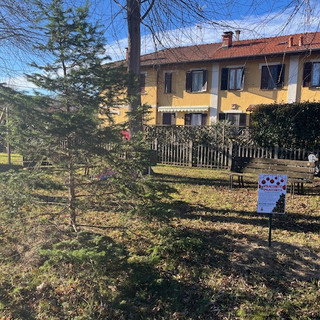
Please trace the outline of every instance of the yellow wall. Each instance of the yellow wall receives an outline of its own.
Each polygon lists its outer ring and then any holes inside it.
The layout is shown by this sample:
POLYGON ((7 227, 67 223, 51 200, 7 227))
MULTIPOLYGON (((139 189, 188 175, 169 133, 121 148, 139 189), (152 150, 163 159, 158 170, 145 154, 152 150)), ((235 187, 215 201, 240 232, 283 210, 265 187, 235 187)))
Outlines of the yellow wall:
MULTIPOLYGON (((233 105, 237 105, 239 111, 245 112, 250 105, 280 103, 287 103, 288 99, 288 83, 290 63, 290 56, 279 56, 272 58, 264 58, 236 60, 221 62, 219 68, 218 112, 224 112, 234 109, 233 105), (269 89, 260 90, 261 82, 261 65, 280 63, 284 63, 285 67, 284 84, 283 88, 268 90, 269 89), (240 90, 220 90, 222 68, 239 67, 244 66, 245 70, 243 88, 240 90)), ((143 67, 141 72, 146 74, 146 84, 145 93, 141 95, 142 103, 152 106, 150 116, 149 124, 162 124, 162 113, 156 111, 156 107, 167 106, 211 106, 212 94, 211 96, 212 63, 188 63, 169 66, 160 66, 158 70, 152 67, 143 67), (197 69, 207 69, 207 90, 204 92, 198 92, 190 93, 186 92, 186 72, 197 69), (164 84, 165 72, 172 72, 172 93, 165 93, 164 84)), ((316 88, 302 87, 303 67, 304 62, 315 61, 320 61, 320 55, 313 54, 307 57, 301 56, 299 62, 297 93, 297 102, 302 101, 320 101, 320 89, 316 88)), ((115 117, 117 123, 123 122, 126 118, 127 107, 119 107, 120 115, 115 117)), ((176 112, 176 125, 183 125, 185 112, 176 112)), ((209 111, 207 114, 207 124, 209 124, 209 111)))
POLYGON ((211 70, 211 64, 202 63, 200 64, 188 64, 166 67, 159 70, 159 94, 158 98, 159 106, 199 106, 210 105, 211 70), (207 83, 207 90, 204 92, 191 92, 193 93, 186 92, 186 72, 191 70, 195 70, 197 69, 206 69, 208 82, 207 83), (173 72, 172 83, 172 93, 165 93, 164 84, 164 76, 165 72, 173 72))
POLYGON ((156 105, 157 101, 157 71, 151 68, 147 69, 142 67, 141 72, 142 73, 146 73, 145 93, 141 93, 141 103, 144 104, 152 105, 156 105))
POLYGON ((282 61, 280 57, 279 58, 269 59, 260 59, 245 61, 246 60, 221 63, 220 68, 219 91, 219 98, 218 103, 222 111, 232 110, 232 105, 235 104, 238 106, 238 110, 245 112, 249 105, 254 104, 260 104, 283 103, 287 102, 287 90, 289 67, 289 58, 282 61), (264 64, 269 63, 285 63, 284 87, 280 89, 260 89, 261 81, 261 68, 258 67, 264 64), (242 90, 220 90, 221 76, 221 69, 227 67, 231 67, 234 66, 244 66, 244 81, 242 90))
POLYGON ((126 105, 122 106, 121 106, 113 108, 111 110, 116 112, 119 114, 113 114, 113 118, 116 124, 122 123, 128 120, 127 119, 127 118, 128 106, 126 105))
MULTIPOLYGON (((211 85, 211 65, 207 63, 199 63, 197 64, 183 64, 171 66, 164 66, 158 71, 159 75, 158 82, 158 106, 210 106, 211 100, 211 95, 210 91, 211 85), (186 72, 192 70, 196 70, 199 69, 207 69, 207 90, 202 92, 186 92, 186 72), (165 72, 172 72, 172 93, 165 93, 165 88, 164 84, 165 80, 165 72)), ((176 112, 176 125, 184 125, 184 116, 186 112, 176 112)), ((157 124, 162 124, 162 114, 158 113, 157 124)), ((209 114, 206 121, 208 125, 209 114)))
MULTIPOLYGON (((151 68, 147 69, 142 69, 140 73, 146 73, 145 92, 141 94, 141 103, 144 104, 150 105, 151 107, 149 111, 150 112, 147 117, 149 119, 145 122, 148 124, 155 124, 157 116, 156 108, 157 94, 157 74, 156 70, 151 68)), ((116 124, 122 123, 128 120, 127 115, 128 109, 128 105, 117 106, 110 110, 114 111, 113 118, 116 124)))
MULTIPOLYGON (((127 115, 128 109, 128 105, 124 105, 124 106, 115 107, 111 109, 114 113, 113 112, 112 116, 116 124, 117 124, 123 123, 128 120, 127 115)), ((147 116, 146 115, 146 119, 145 123, 151 125, 156 123, 157 114, 156 109, 155 107, 151 107, 147 116)))

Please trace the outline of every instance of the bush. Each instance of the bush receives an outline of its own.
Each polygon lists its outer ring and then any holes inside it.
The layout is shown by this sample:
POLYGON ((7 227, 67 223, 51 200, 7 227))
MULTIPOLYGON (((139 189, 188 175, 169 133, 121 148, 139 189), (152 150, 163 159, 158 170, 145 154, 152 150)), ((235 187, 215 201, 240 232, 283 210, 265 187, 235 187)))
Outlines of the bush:
POLYGON ((320 104, 307 102, 305 103, 285 104, 259 105, 253 113, 251 118, 252 132, 252 137, 255 142, 261 146, 266 147, 277 145, 284 147, 294 147, 311 149, 311 150, 319 147, 320 137, 320 104))

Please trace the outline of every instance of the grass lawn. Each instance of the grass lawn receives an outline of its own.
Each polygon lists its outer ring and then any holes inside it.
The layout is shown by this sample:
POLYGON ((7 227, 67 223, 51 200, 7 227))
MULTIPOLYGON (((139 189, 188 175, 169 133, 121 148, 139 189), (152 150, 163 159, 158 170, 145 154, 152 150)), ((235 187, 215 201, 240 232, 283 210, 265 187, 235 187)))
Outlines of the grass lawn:
POLYGON ((320 179, 316 178, 312 185, 307 185, 307 195, 297 195, 292 199, 287 196, 287 214, 276 215, 273 220, 272 247, 268 248, 268 217, 256 213, 257 197, 257 181, 255 177, 245 180, 247 188, 228 190, 228 176, 225 171, 190 168, 182 168, 160 165, 153 168, 155 173, 153 178, 166 183, 175 190, 168 199, 155 203, 141 214, 124 213, 118 208, 112 211, 99 210, 83 213, 79 222, 87 225, 77 238, 70 238, 67 232, 52 222, 30 228, 16 231, 25 238, 14 239, 7 236, 9 225, 0 224, 0 260, 0 316, 16 319, 246 319, 320 319, 320 179))
POLYGON ((15 170, 20 168, 22 165, 22 156, 18 154, 11 154, 11 165, 8 164, 8 154, 6 153, 0 153, 0 172, 3 172, 8 170, 13 169, 15 170))
MULTIPOLYGON (((22 163, 22 156, 18 154, 11 154, 11 163, 15 165, 21 165, 22 163)), ((0 164, 8 164, 8 154, 6 153, 0 153, 0 164)))

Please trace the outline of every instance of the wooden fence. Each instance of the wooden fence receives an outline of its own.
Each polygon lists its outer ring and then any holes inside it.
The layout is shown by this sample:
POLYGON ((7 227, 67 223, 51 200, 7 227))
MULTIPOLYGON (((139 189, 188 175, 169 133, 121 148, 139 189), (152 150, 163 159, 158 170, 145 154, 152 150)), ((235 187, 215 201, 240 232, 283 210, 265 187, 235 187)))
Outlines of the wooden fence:
POLYGON ((160 143, 155 139, 152 144, 152 150, 157 151, 157 161, 158 163, 182 166, 223 169, 227 169, 231 168, 232 157, 242 157, 265 158, 301 160, 308 160, 308 156, 310 153, 314 153, 319 156, 320 149, 316 150, 296 149, 281 148, 277 146, 270 148, 263 148, 252 145, 239 145, 235 143, 231 143, 228 145, 204 145, 196 144, 191 141, 183 143, 170 142, 172 143, 160 143))

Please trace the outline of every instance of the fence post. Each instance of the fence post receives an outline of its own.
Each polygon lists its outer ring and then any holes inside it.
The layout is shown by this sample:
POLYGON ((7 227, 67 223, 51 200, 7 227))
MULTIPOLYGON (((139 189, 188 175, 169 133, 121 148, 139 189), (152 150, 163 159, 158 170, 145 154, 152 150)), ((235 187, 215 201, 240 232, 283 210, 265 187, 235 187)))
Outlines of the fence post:
POLYGON ((230 142, 229 146, 228 159, 228 169, 231 170, 232 164, 233 147, 233 142, 230 142))
POLYGON ((277 159, 278 159, 279 146, 277 145, 275 145, 274 148, 274 158, 277 159))
POLYGON ((223 122, 223 127, 222 136, 223 134, 222 139, 222 144, 225 145, 225 125, 223 122))
POLYGON ((157 136, 154 140, 154 150, 157 151, 158 149, 158 140, 157 136))
POLYGON ((158 164, 158 139, 157 136, 154 140, 154 148, 153 148, 155 152, 156 156, 156 161, 158 164))
POLYGON ((189 142, 189 153, 188 166, 191 167, 192 167, 193 151, 193 142, 191 139, 189 142))

